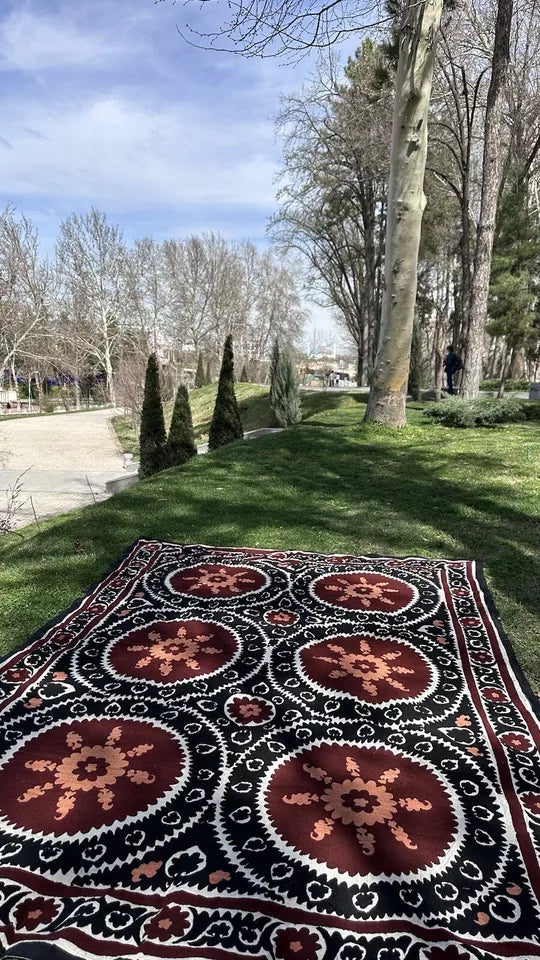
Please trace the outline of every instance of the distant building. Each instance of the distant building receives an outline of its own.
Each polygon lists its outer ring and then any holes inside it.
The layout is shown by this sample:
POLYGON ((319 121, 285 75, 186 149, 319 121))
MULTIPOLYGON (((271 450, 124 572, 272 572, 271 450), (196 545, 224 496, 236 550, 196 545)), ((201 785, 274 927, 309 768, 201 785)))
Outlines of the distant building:
POLYGON ((356 386, 356 382, 351 380, 348 372, 340 371, 333 371, 329 374, 328 381, 328 385, 331 387, 336 387, 343 388, 356 386))
POLYGON ((6 404, 8 403, 12 404, 18 402, 18 396, 16 390, 10 389, 0 388, 0 404, 6 404))

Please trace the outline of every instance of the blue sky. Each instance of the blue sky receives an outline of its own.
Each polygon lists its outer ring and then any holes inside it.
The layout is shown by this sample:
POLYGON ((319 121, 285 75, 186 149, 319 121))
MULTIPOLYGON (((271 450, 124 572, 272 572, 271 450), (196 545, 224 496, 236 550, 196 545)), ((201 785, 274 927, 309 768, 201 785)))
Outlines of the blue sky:
MULTIPOLYGON (((275 59, 255 60, 195 49, 184 43, 176 30, 189 17, 199 16, 196 6, 141 0, 2 0, 0 19, 0 203, 12 202, 36 222, 45 248, 52 248, 59 221, 73 210, 83 211, 93 204, 122 225, 127 240, 144 234, 160 238, 211 229, 219 230, 229 238, 265 243, 266 220, 274 208, 275 178, 280 156, 271 118, 278 112, 280 93, 295 90, 314 67, 308 59, 293 67, 275 59)), ((319 325, 329 324, 328 314, 315 309, 319 325)), ((214 22, 221 14, 214 3, 209 9, 214 22)))

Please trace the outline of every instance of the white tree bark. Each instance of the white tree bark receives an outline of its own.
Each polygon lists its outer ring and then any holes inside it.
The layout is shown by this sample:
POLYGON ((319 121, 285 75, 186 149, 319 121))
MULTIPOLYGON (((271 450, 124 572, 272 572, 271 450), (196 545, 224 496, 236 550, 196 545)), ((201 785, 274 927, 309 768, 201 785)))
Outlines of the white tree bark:
POLYGON ((425 205, 423 186, 427 148, 427 124, 433 71, 443 0, 406 0, 395 91, 385 259, 385 287, 383 297, 380 338, 366 416, 366 421, 391 426, 402 426, 406 424, 405 406, 417 281, 417 267, 422 218, 425 205))
POLYGON ((494 235, 499 195, 506 153, 503 141, 505 96, 510 54, 510 38, 512 22, 513 0, 499 0, 495 34, 491 77, 486 106, 481 202, 471 294, 467 347, 462 380, 461 392, 464 397, 470 399, 477 395, 482 375, 482 364, 494 235))

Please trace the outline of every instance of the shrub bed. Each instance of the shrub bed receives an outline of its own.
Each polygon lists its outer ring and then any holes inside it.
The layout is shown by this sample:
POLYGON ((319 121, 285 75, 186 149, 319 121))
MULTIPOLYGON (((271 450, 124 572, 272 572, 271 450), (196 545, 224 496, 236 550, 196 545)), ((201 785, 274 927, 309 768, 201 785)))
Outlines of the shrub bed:
MULTIPOLYGON (((527 391, 529 388, 529 381, 521 379, 510 379, 505 382, 505 390, 510 391, 527 391)), ((498 390, 499 386, 499 379, 486 379, 481 382, 480 387, 481 390, 492 391, 498 390)))
POLYGON ((434 404, 424 411, 424 415, 433 419, 446 426, 460 428, 491 427, 504 423, 516 422, 530 418, 524 409, 525 402, 514 399, 496 399, 484 398, 467 401, 457 397, 453 397, 434 404))

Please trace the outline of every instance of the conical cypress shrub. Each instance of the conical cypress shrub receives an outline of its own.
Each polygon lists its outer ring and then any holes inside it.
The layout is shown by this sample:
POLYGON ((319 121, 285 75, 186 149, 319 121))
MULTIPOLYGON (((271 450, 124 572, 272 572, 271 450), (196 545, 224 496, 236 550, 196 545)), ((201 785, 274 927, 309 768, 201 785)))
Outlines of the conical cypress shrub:
POLYGON ((205 385, 205 374, 204 370, 202 353, 199 351, 198 361, 194 384, 195 388, 199 388, 205 385))
POLYGON ((146 372, 140 431, 140 458, 139 473, 140 477, 146 477, 165 469, 168 465, 167 441, 159 380, 159 370, 156 355, 152 353, 148 360, 146 372))
POLYGON ((185 385, 180 385, 177 392, 167 443, 170 466, 179 466, 197 454, 197 450, 194 437, 192 418, 187 389, 185 385))
POLYGON ((274 376, 273 387, 271 394, 271 406, 277 421, 282 427, 289 427, 301 421, 302 417, 299 388, 291 358, 285 354, 280 354, 274 376))
POLYGON ((238 439, 243 439, 243 430, 234 389, 234 364, 232 340, 232 335, 226 337, 219 379, 217 396, 209 432, 209 449, 212 450, 238 439))
POLYGON ((239 382, 249 382, 249 379, 245 363, 244 364, 240 375, 239 382))
POLYGON ((211 367, 210 360, 208 360, 206 365, 205 378, 205 384, 209 384, 212 382, 211 367))

